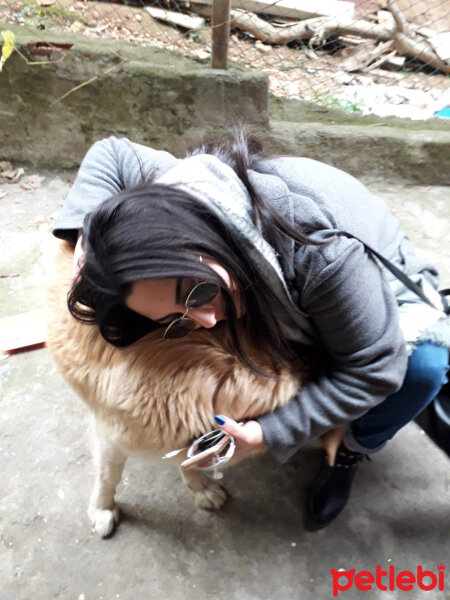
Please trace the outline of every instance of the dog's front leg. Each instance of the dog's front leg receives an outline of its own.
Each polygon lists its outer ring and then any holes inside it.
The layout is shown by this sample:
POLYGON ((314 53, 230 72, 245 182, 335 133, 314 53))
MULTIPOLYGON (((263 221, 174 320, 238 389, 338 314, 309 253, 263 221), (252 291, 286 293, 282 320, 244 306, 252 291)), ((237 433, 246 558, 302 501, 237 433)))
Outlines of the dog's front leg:
POLYGON ((193 494, 195 503, 200 507, 209 510, 215 510, 221 508, 225 502, 227 497, 227 494, 224 488, 207 475, 199 470, 194 469, 186 470, 180 469, 184 481, 192 493, 193 494))
POLYGON ((110 442, 97 425, 95 433, 94 456, 95 478, 94 488, 91 496, 88 510, 88 514, 95 530, 103 537, 110 535, 119 520, 119 509, 115 502, 114 497, 117 485, 120 481, 127 456, 116 446, 110 442))

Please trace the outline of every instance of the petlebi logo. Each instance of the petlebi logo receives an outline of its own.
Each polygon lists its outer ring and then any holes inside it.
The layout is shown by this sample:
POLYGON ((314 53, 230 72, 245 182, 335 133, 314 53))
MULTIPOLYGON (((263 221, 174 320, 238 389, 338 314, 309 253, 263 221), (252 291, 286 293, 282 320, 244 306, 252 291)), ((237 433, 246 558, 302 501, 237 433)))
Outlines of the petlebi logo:
MULTIPOLYGON (((408 591, 415 589, 426 591, 436 590, 443 591, 445 583, 444 578, 446 565, 438 564, 436 572, 429 570, 424 570, 423 566, 419 565, 415 572, 405 570, 401 571, 397 571, 394 565, 389 566, 386 571, 379 565, 376 566, 375 572, 367 571, 362 571, 356 572, 355 568, 347 571, 342 569, 340 570, 331 569, 332 581, 333 597, 337 597, 341 592, 344 592, 354 587, 361 591, 370 591, 375 588, 384 591, 393 591, 397 590, 408 591)), ((345 594, 340 595, 343 599, 345 594)))

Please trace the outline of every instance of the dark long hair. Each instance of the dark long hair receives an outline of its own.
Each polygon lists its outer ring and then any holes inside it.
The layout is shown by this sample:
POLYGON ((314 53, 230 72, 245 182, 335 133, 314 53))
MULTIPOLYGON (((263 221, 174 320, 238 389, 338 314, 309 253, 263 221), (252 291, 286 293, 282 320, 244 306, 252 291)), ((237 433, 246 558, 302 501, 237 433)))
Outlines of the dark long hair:
MULTIPOLYGON (((244 350, 240 338, 237 315, 233 300, 225 283, 207 264, 198 260, 198 254, 211 258, 222 266, 235 278, 245 305, 245 314, 241 320, 250 337, 262 344, 277 364, 286 365, 293 356, 291 347, 281 334, 279 321, 287 316, 280 314, 279 302, 271 289, 261 277, 249 258, 237 234, 193 195, 175 186, 155 183, 146 183, 138 187, 126 190, 102 203, 85 219, 83 241, 85 253, 85 263, 68 296, 68 306, 71 313, 78 320, 97 324, 103 337, 116 347, 130 344, 160 325, 128 309, 125 302, 135 280, 156 278, 193 278, 217 283, 222 290, 233 349, 243 364, 261 374, 244 350)), ((287 236, 300 244, 312 244, 306 233, 292 226, 253 189, 246 172, 262 159, 262 150, 256 138, 239 133, 233 143, 206 143, 189 154, 212 154, 233 168, 245 185, 250 195, 254 211, 254 223, 268 243, 283 259, 283 241, 287 236)))

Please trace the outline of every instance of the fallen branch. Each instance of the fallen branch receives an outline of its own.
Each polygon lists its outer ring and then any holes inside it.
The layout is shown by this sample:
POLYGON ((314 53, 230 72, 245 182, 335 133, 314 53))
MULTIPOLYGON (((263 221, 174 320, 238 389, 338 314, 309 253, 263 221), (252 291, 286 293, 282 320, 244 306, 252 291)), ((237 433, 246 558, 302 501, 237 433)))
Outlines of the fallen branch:
POLYGON ((310 44, 323 44, 325 40, 337 34, 342 35, 353 35, 385 42, 395 40, 395 47, 398 52, 419 60, 438 69, 444 73, 450 73, 450 64, 440 58, 438 53, 433 47, 431 40, 420 41, 410 32, 407 36, 403 31, 410 31, 403 16, 399 12, 394 0, 388 0, 396 24, 390 26, 374 24, 362 19, 350 23, 344 18, 327 18, 319 17, 291 24, 276 25, 263 20, 256 15, 240 9, 231 9, 230 14, 230 25, 252 34, 258 40, 272 45, 283 44, 296 40, 310 40, 310 44))
POLYGON ((148 7, 148 6, 143 9, 150 14, 155 19, 163 21, 184 28, 182 29, 195 30, 204 26, 204 21, 202 18, 189 16, 183 13, 166 10, 154 7, 148 7))
POLYGON ((401 33, 405 35, 409 35, 410 31, 408 23, 398 6, 396 0, 388 0, 387 4, 390 11, 394 19, 396 27, 396 32, 401 33))
POLYGON ((393 40, 382 42, 377 45, 373 40, 370 40, 352 50, 351 54, 342 61, 339 66, 347 72, 352 72, 362 70, 370 65, 375 60, 378 58, 393 46, 394 42, 393 40))
POLYGON ((409 33, 409 27, 405 24, 406 20, 400 10, 395 0, 387 0, 388 6, 393 15, 396 25, 396 30, 394 37, 396 41, 395 46, 397 51, 412 58, 416 58, 424 63, 433 67, 446 74, 450 73, 450 63, 440 58, 439 54, 433 46, 431 39, 426 40, 422 40, 414 36, 409 33))
POLYGON ((258 39, 266 43, 273 44, 283 44, 298 39, 308 39, 312 37, 313 33, 309 28, 315 24, 319 25, 324 19, 320 17, 293 24, 274 25, 260 18, 255 13, 250 13, 240 9, 232 9, 230 12, 230 23, 232 27, 236 27, 253 35, 258 39))
MULTIPOLYGON (((246 10, 236 8, 230 11, 230 25, 251 34, 257 39, 266 43, 275 45, 287 43, 296 39, 309 40, 313 43, 322 43, 333 34, 348 35, 385 41, 391 40, 395 32, 395 24, 384 26, 361 19, 352 22, 345 14, 338 17, 316 17, 292 23, 271 23, 246 10)), ((210 7, 194 3, 196 12, 207 18, 211 18, 212 11, 210 7)))
POLYGON ((416 39, 411 38, 400 33, 396 35, 396 47, 397 51, 410 57, 416 58, 424 63, 437 69, 446 74, 450 74, 450 63, 446 61, 442 61, 432 47, 431 43, 422 42, 416 39))
POLYGON ((395 27, 385 27, 368 22, 361 19, 350 24, 346 18, 329 18, 319 17, 292 24, 275 25, 268 22, 251 13, 238 9, 231 9, 230 14, 230 20, 232 26, 252 34, 257 39, 270 44, 284 44, 296 39, 309 40, 313 43, 322 43, 333 34, 353 35, 385 41, 391 40, 395 32, 395 27))
POLYGON ((395 56, 397 51, 393 49, 393 51, 383 56, 373 63, 367 66, 363 69, 366 72, 370 72, 384 64, 387 63, 392 60, 395 56))
POLYGON ((359 19, 351 23, 329 20, 324 23, 323 33, 326 37, 330 37, 331 34, 340 33, 344 35, 353 35, 371 39, 376 39, 379 41, 387 41, 391 40, 395 32, 395 26, 388 26, 372 23, 363 19, 359 19))

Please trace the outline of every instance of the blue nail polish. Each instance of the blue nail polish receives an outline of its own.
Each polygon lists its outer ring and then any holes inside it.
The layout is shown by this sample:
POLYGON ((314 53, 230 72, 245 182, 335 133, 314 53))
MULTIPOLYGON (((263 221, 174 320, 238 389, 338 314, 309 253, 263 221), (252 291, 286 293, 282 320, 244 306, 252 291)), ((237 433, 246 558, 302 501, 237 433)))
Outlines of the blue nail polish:
POLYGON ((225 420, 222 416, 218 415, 215 415, 215 421, 220 425, 221 425, 225 424, 225 420))

